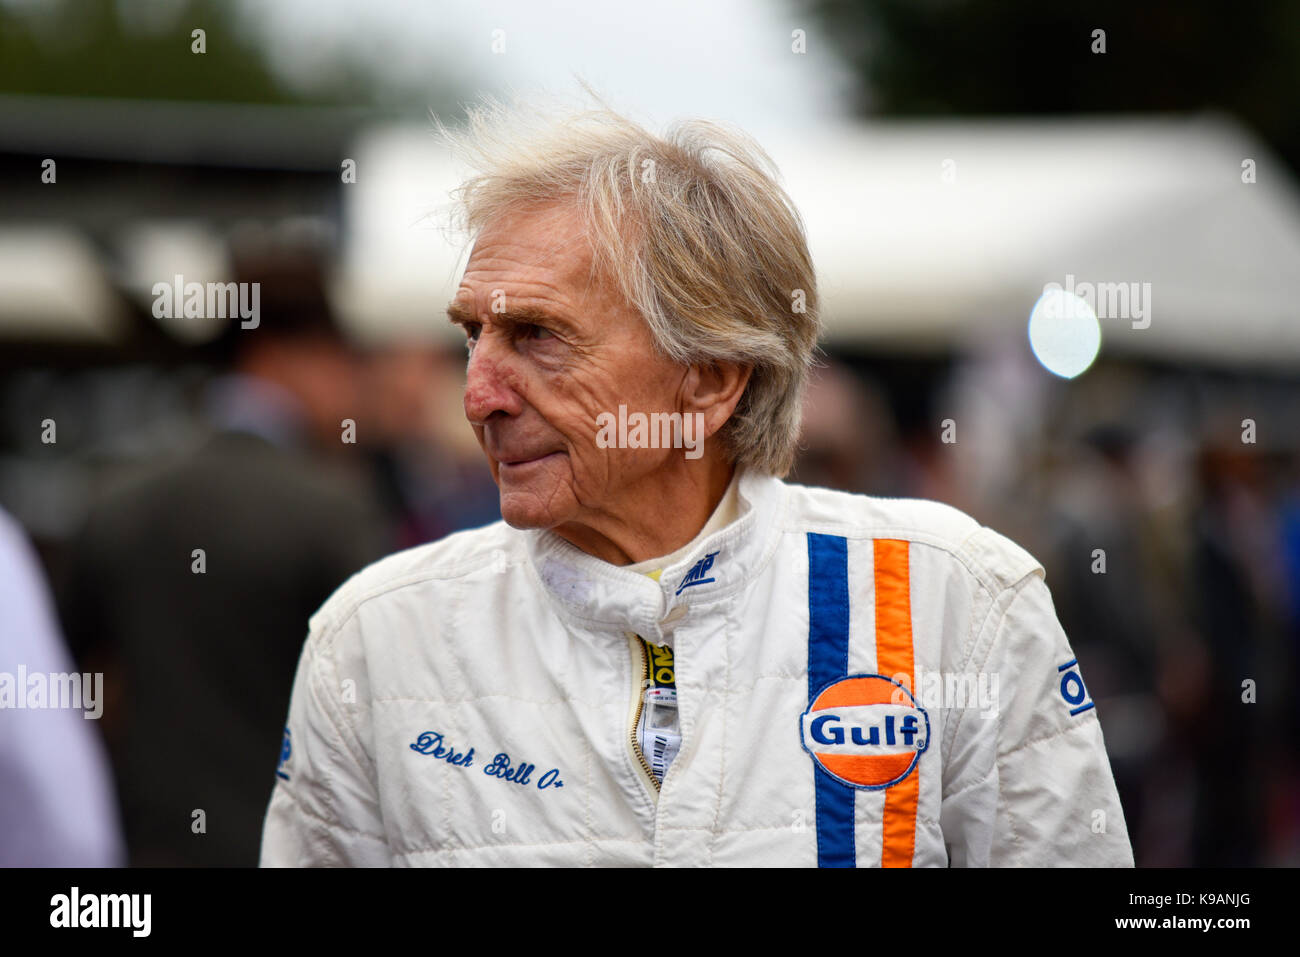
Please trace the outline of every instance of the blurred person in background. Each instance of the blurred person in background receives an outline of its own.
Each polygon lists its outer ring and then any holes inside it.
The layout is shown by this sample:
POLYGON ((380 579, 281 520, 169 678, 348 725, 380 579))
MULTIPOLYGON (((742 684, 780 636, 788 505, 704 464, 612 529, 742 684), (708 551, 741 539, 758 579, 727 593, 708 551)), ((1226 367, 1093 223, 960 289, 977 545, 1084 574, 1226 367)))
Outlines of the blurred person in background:
POLYGON ((801 434, 792 479, 799 484, 832 488, 844 491, 880 495, 902 495, 897 485, 897 429, 891 410, 879 390, 838 362, 830 360, 812 375, 804 401, 801 434))
POLYGON ((1201 687, 1192 686, 1171 707, 1177 717, 1177 741, 1195 780, 1193 864, 1200 866, 1248 866, 1260 860, 1265 823, 1267 754, 1273 751, 1274 739, 1264 740, 1265 728, 1276 728, 1281 714, 1280 699, 1293 697, 1294 682, 1286 681, 1283 661, 1277 656, 1283 629, 1279 573, 1283 568, 1281 526, 1263 455, 1239 441, 1230 426, 1211 429, 1196 461, 1200 499, 1192 529, 1192 559, 1189 586, 1200 642, 1186 652, 1195 654, 1201 687))
POLYGON ((247 237, 232 251, 237 281, 260 283, 260 319, 254 329, 233 320, 218 345, 229 370, 211 383, 205 408, 211 432, 195 451, 112 490, 93 508, 70 553, 64 613, 71 641, 81 656, 101 661, 112 685, 106 716, 132 865, 250 865, 256 862, 262 820, 271 785, 266 776, 285 745, 283 719, 307 617, 353 572, 387 551, 390 544, 358 445, 346 443, 343 419, 361 420, 360 360, 337 324, 325 293, 325 267, 319 251, 265 235, 247 237))
POLYGON ((29 707, 27 675, 42 683, 46 676, 71 674, 73 665, 57 623, 41 564, 21 528, 6 512, 0 510, 0 681, 10 682, 8 693, 0 690, 0 866, 99 867, 121 866, 125 857, 109 767, 97 720, 88 720, 102 702, 81 701, 82 709, 52 706, 48 696, 40 708, 29 707))
MULTIPOLYGON (((1269 798, 1270 847, 1275 848, 1276 858, 1272 864, 1300 865, 1300 761, 1300 698, 1293 694, 1285 699, 1281 732, 1283 736, 1277 785, 1269 798)), ((1283 555, 1285 607, 1284 655, 1291 688, 1300 676, 1300 464, 1294 454, 1287 463, 1279 518, 1283 555)))
POLYGON ((449 354, 445 349, 415 342, 397 342, 368 352, 363 372, 366 425, 362 436, 380 495, 393 529, 393 548, 402 549, 434 541, 454 531, 484 525, 501 519, 497 494, 476 442, 468 442, 447 427, 462 415, 460 397, 463 356, 449 354))
POLYGON ((1186 516, 1176 501, 1165 507, 1150 499, 1149 454, 1142 449, 1151 439, 1121 422, 1102 420, 1041 451, 1047 473, 1041 484, 1049 498, 1036 514, 1050 554, 1057 556, 1058 612, 1079 639, 1075 648, 1090 669, 1089 685, 1099 703, 1113 767, 1135 842, 1149 864, 1176 864, 1184 860, 1191 811, 1176 795, 1184 789, 1178 762, 1170 763, 1163 705, 1157 694, 1159 673, 1171 655, 1181 655, 1196 639, 1183 595, 1185 541, 1178 531, 1186 516))

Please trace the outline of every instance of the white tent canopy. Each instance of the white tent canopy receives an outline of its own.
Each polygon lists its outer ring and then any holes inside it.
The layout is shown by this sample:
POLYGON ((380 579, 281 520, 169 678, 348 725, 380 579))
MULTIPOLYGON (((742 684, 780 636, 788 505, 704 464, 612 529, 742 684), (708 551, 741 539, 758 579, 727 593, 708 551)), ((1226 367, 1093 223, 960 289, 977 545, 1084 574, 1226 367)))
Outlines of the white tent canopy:
POLYGON ((19 340, 108 343, 115 339, 125 324, 120 305, 99 261, 98 251, 76 230, 69 227, 38 225, 0 228, 0 339, 19 340))
MULTIPOLYGON (((998 330, 1024 329, 1030 310, 1047 283, 1138 284, 1126 316, 1101 316, 1103 350, 1174 359, 1300 365, 1300 310, 1293 287, 1300 276, 1300 201, 1286 169, 1258 140, 1222 117, 1082 121, 888 122, 792 136, 753 130, 780 167, 786 187, 805 218, 832 342, 912 349, 944 349, 998 330), (1245 160, 1252 160, 1257 183, 1242 182, 1245 160)), ((344 187, 346 252, 338 291, 346 313, 369 336, 427 335, 444 325, 442 312, 455 287, 465 251, 423 216, 445 205, 459 177, 446 152, 426 129, 396 128, 372 131, 357 147, 357 183, 344 187)))

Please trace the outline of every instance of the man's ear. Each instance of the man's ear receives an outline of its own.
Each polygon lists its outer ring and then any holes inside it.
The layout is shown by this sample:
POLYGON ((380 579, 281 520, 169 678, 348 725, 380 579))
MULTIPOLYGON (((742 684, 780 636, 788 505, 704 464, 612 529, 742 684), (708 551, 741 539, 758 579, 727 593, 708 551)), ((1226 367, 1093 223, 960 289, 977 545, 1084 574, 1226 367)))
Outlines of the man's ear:
POLYGON ((684 413, 702 413, 704 417, 704 434, 710 436, 719 431, 733 413, 743 394, 752 375, 752 366, 728 362, 691 366, 683 383, 682 408, 684 413))

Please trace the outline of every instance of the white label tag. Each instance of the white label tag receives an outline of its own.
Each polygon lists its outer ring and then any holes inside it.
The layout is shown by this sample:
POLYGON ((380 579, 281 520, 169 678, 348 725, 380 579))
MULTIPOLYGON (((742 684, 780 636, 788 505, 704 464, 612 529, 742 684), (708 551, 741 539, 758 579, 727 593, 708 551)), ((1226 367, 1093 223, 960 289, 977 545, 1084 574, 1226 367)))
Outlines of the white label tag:
POLYGON ((677 693, 674 688, 653 688, 646 689, 641 716, 638 726, 638 742, 655 778, 661 782, 668 768, 680 749, 681 739, 678 720, 677 693))

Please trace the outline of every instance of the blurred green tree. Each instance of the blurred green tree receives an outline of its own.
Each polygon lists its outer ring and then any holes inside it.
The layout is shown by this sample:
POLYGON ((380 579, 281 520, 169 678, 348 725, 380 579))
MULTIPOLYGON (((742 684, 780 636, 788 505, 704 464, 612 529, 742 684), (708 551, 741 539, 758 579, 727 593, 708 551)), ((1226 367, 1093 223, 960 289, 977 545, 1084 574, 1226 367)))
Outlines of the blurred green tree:
POLYGON ((0 93, 39 95, 278 104, 399 107, 417 106, 452 112, 458 92, 447 77, 431 76, 428 88, 416 90, 389 82, 382 60, 360 45, 353 50, 321 52, 327 64, 304 84, 290 85, 272 67, 270 45, 255 23, 240 15, 240 5, 218 0, 0 0, 0 93), (191 51, 191 32, 197 27, 206 31, 206 50, 201 56, 191 51))
POLYGON ((1231 3, 1182 0, 1047 0, 804 0, 861 79, 855 106, 859 113, 881 115, 935 115, 1058 114, 1224 110, 1259 132, 1295 171, 1300 171, 1300 4, 1293 0, 1235 0, 1231 3), (1105 30, 1105 54, 1093 52, 1095 29, 1105 30))

